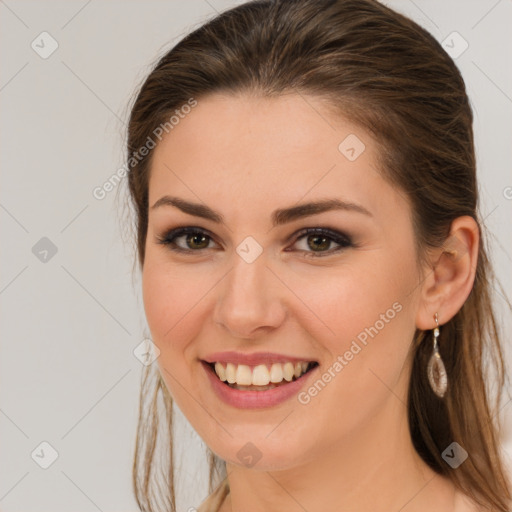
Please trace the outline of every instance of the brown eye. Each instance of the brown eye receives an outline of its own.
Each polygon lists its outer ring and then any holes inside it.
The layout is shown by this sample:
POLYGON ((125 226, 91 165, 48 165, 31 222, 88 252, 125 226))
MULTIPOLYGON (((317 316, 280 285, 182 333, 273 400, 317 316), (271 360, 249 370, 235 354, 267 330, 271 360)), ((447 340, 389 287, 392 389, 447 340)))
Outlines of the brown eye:
MULTIPOLYGON (((307 228, 299 233, 295 240, 295 245, 304 238, 306 242, 305 247, 298 249, 307 257, 318 257, 327 256, 339 251, 354 246, 349 236, 342 233, 323 228, 307 228), (332 244, 339 245, 329 250, 332 244)), ((182 227, 171 230, 162 237, 158 237, 158 243, 168 246, 172 251, 191 254, 195 252, 198 253, 206 249, 213 248, 208 246, 214 239, 203 229, 196 227, 182 227), (180 239, 184 240, 179 243, 176 242, 180 239)))
POLYGON ((317 257, 327 256, 344 249, 353 246, 351 239, 345 234, 333 231, 323 228, 309 228, 299 233, 294 244, 305 238, 306 246, 302 249, 306 257, 317 257), (333 242, 338 245, 338 247, 327 251, 333 242))
POLYGON ((322 235, 309 235, 307 238, 309 247, 315 250, 318 249, 323 250, 321 249, 326 249, 330 246, 331 242, 329 238, 322 235))
POLYGON ((179 252, 198 252, 202 250, 207 249, 209 244, 212 239, 205 231, 199 228, 191 227, 185 227, 183 228, 179 228, 169 231, 164 237, 158 238, 158 243, 169 246, 171 250, 179 252), (178 244, 176 241, 182 239, 185 241, 178 244))
POLYGON ((202 249, 207 247, 209 242, 208 239, 210 238, 206 235, 200 234, 189 234, 185 235, 186 244, 191 248, 202 249))

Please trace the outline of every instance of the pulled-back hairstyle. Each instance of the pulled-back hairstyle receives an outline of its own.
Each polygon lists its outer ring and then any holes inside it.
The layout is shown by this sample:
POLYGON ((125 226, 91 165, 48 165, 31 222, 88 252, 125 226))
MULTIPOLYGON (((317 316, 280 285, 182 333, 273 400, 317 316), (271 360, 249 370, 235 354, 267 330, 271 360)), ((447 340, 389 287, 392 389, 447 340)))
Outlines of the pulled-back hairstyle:
MULTIPOLYGON (((496 281, 487 256, 485 235, 479 214, 472 121, 473 117, 462 76, 455 64, 432 35, 411 20, 374 0, 257 0, 224 11, 185 37, 159 60, 141 86, 130 110, 127 150, 130 159, 154 131, 193 97, 197 102, 210 93, 255 94, 269 98, 291 93, 320 97, 335 112, 368 131, 376 140, 381 174, 408 198, 411 204, 418 260, 425 262, 428 248, 445 247, 452 220, 465 215, 473 217, 479 225, 480 239, 475 279, 470 295, 458 313, 443 326, 440 350, 449 378, 448 392, 442 400, 431 391, 425 371, 432 348, 427 332, 417 329, 411 345, 413 363, 408 396, 408 415, 411 438, 418 453, 434 471, 451 479, 457 487, 482 505, 501 512, 509 510, 511 493, 499 445, 500 427, 498 413, 506 378, 498 326, 493 311, 491 288, 496 281), (454 470, 440 456, 454 440, 468 452, 469 458, 454 470)), ((175 511, 172 430, 172 399, 159 375, 151 377, 152 366, 147 367, 143 376, 133 470, 134 493, 141 510, 151 512, 161 509, 175 511), (167 447, 157 475, 157 440, 167 447), (163 402, 165 414, 158 412, 163 402)), ((138 262, 143 267, 148 218, 148 187, 153 152, 131 163, 128 178, 129 193, 135 214, 134 225, 138 262)), ((215 474, 225 471, 225 463, 208 449, 211 493, 215 474)))

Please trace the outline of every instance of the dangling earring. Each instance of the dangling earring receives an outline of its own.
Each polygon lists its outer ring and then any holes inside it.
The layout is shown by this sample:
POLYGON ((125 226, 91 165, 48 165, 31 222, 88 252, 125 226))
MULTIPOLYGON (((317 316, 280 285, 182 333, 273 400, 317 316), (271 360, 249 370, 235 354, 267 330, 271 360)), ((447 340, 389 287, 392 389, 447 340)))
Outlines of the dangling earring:
POLYGON ((437 396, 441 398, 443 397, 446 391, 448 382, 447 381, 447 375, 445 367, 439 352, 437 340, 439 336, 439 331, 438 316, 437 313, 433 316, 436 322, 436 326, 433 331, 433 352, 428 364, 427 371, 428 379, 432 389, 437 396))

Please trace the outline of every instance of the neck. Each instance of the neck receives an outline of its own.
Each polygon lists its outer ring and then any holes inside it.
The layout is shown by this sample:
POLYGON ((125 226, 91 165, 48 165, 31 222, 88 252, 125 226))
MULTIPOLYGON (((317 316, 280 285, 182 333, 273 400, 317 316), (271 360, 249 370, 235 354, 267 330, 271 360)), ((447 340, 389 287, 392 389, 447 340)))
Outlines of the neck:
POLYGON ((407 425, 406 406, 391 393, 388 402, 378 415, 328 449, 325 453, 317 453, 314 459, 285 470, 253 470, 229 463, 226 464, 230 492, 221 509, 222 512, 276 512, 284 510, 288 512, 338 512, 342 511, 375 512, 394 510, 402 512, 420 512, 439 509, 453 510, 455 494, 453 485, 445 478, 432 471, 414 450, 407 425))

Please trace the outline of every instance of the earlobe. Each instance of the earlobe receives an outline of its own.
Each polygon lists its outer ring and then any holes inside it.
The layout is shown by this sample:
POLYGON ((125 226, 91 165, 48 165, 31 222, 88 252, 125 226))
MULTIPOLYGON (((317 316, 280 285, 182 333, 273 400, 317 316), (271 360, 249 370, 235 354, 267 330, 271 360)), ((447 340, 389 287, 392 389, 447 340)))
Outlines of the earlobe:
POLYGON ((441 325, 449 321, 460 310, 467 299, 473 287, 477 266, 479 241, 479 228, 477 222, 471 216, 460 216, 452 222, 450 233, 443 245, 432 253, 431 268, 427 270, 422 286, 416 320, 416 327, 423 330, 432 329, 435 325, 434 316, 437 312, 441 325))

